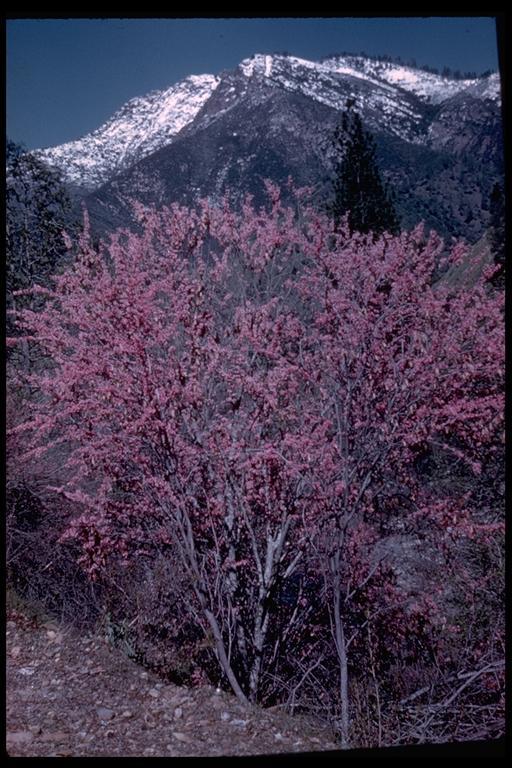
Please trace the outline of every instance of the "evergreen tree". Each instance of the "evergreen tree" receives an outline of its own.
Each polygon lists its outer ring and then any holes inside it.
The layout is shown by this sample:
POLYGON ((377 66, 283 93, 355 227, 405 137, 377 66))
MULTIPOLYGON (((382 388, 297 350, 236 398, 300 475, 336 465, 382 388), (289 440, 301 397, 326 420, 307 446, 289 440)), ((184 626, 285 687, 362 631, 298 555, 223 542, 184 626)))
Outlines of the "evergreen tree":
POLYGON ((57 172, 29 153, 20 145, 8 140, 6 146, 6 283, 8 308, 12 303, 12 292, 30 287, 35 282, 45 285, 65 252, 65 247, 62 235, 63 229, 69 229, 71 205, 67 192, 57 172))
POLYGON ((399 230, 399 222, 389 190, 382 179, 377 165, 375 141, 370 133, 364 129, 360 116, 353 108, 354 100, 348 100, 346 109, 335 131, 333 144, 335 159, 333 186, 333 200, 327 207, 337 223, 347 214, 350 230, 365 233, 371 232, 378 235, 386 231, 396 234, 399 230))
MULTIPOLYGON (((59 174, 30 153, 22 146, 7 139, 6 148, 6 261, 5 278, 7 311, 28 308, 38 311, 43 307, 45 300, 41 295, 14 295, 16 291, 29 289, 35 282, 44 287, 51 287, 51 277, 63 263, 67 249, 62 235, 64 229, 72 236, 78 229, 71 216, 71 202, 59 174)), ((26 344, 16 351, 16 365, 29 370, 36 361, 26 344)), ((6 319, 6 329, 9 336, 19 334, 8 312, 6 319)), ((8 357, 12 360, 13 349, 8 349, 8 357)))

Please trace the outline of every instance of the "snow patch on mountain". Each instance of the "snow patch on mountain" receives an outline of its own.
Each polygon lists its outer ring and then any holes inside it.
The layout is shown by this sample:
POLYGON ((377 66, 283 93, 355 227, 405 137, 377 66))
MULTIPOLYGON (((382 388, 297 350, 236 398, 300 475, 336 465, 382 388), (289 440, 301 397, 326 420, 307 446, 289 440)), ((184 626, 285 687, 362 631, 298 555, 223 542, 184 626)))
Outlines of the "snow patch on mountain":
POLYGON ((500 103, 501 101, 501 85, 500 78, 498 73, 493 73, 485 78, 481 78, 473 82, 465 91, 476 98, 487 99, 500 103))
POLYGON ((429 139, 425 118, 425 104, 438 105, 458 95, 500 102, 500 80, 497 74, 471 80, 457 80, 403 65, 352 55, 335 56, 321 61, 312 61, 289 55, 256 54, 250 58, 244 59, 235 70, 219 77, 207 74, 189 77, 165 90, 154 91, 142 97, 131 99, 102 126, 81 139, 55 147, 36 151, 36 155, 61 170, 65 179, 88 189, 98 187, 136 162, 171 143, 183 129, 193 130, 198 126, 205 127, 252 93, 258 97, 268 95, 268 87, 300 94, 341 112, 349 98, 354 99, 364 121, 372 131, 387 132, 413 144, 425 144, 429 139), (200 123, 195 119, 221 82, 221 87, 202 115, 200 123))
POLYGON ((360 56, 336 56, 322 61, 322 65, 333 71, 344 72, 358 71, 362 77, 371 77, 381 82, 386 82, 414 94, 424 101, 434 104, 438 104, 457 94, 466 92, 479 98, 487 98, 498 101, 500 97, 499 76, 496 72, 486 78, 466 79, 458 80, 407 66, 379 60, 370 59, 360 56))
POLYGON ((176 135, 193 120, 220 82, 220 78, 212 75, 193 75, 165 90, 153 91, 145 96, 131 99, 104 124, 98 129, 82 138, 56 147, 39 150, 34 153, 53 166, 60 168, 67 180, 87 188, 94 188, 132 164, 171 142, 176 135))
POLYGON ((399 137, 415 143, 421 142, 418 129, 422 119, 420 112, 414 108, 410 98, 399 89, 348 64, 338 61, 336 64, 310 61, 299 57, 279 55, 271 56, 258 54, 249 59, 242 60, 240 67, 246 78, 261 77, 270 85, 277 85, 287 90, 301 93, 319 102, 337 110, 342 110, 348 97, 356 98, 359 107, 364 113, 365 119, 372 128, 384 128, 399 137))

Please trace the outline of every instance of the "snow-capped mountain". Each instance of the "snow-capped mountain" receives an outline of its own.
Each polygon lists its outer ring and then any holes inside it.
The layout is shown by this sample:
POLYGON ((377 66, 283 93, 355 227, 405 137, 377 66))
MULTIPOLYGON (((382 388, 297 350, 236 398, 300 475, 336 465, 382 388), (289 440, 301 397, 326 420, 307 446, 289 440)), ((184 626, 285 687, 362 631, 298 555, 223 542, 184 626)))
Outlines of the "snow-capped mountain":
POLYGON ((171 142, 176 134, 194 118, 219 83, 219 78, 212 75, 193 75, 165 90, 156 90, 142 97, 133 98, 124 105, 103 125, 81 139, 63 144, 56 147, 40 150, 35 153, 49 164, 60 169, 65 179, 86 189, 97 187, 137 161, 171 142))
POLYGON ((495 74, 465 81, 386 61, 351 55, 336 56, 320 61, 309 61, 295 56, 257 54, 219 75, 191 76, 163 91, 156 91, 128 102, 107 123, 81 139, 36 153, 50 164, 60 169, 64 178, 85 201, 98 232, 133 223, 129 200, 135 198, 149 205, 160 206, 174 201, 191 204, 201 196, 216 200, 228 193, 234 202, 249 193, 263 203, 266 177, 284 186, 290 176, 298 186, 311 185, 319 202, 325 199, 332 176, 331 138, 348 99, 354 101, 363 121, 376 138, 378 164, 393 190, 403 226, 411 226, 421 220, 445 235, 463 236, 474 242, 481 236, 489 222, 488 201, 493 184, 502 178, 503 166, 499 76, 495 74))
POLYGON ((374 127, 377 123, 396 135, 414 142, 418 140, 418 128, 422 119, 422 115, 407 93, 354 67, 349 67, 343 60, 327 62, 314 62, 292 56, 279 56, 257 55, 241 62, 240 69, 247 78, 262 77, 269 85, 300 93, 337 110, 342 110, 348 98, 353 98, 360 103, 368 123, 374 127))
POLYGON ((212 75, 191 76, 165 90, 152 92, 145 96, 131 99, 103 125, 83 138, 56 147, 39 150, 35 154, 62 171, 65 180, 90 190, 98 187, 143 158, 173 142, 181 131, 196 121, 220 84, 230 82, 229 88, 221 89, 224 102, 217 101, 217 115, 208 110, 210 121, 231 109, 252 90, 259 87, 279 89, 291 93, 298 93, 335 110, 342 110, 348 97, 355 99, 366 123, 374 131, 385 132, 417 145, 428 143, 432 134, 427 124, 428 107, 442 104, 454 96, 462 94, 481 100, 499 101, 499 78, 497 74, 472 80, 456 80, 409 67, 358 56, 337 56, 317 62, 286 55, 256 55, 242 61, 234 72, 225 72, 220 77, 212 75))
POLYGON ((456 79, 429 72, 416 68, 376 59, 370 59, 360 56, 340 56, 323 60, 322 64, 333 71, 371 79, 377 82, 384 81, 416 95, 425 101, 434 104, 439 104, 457 94, 464 93, 480 98, 490 99, 494 101, 500 101, 500 82, 498 73, 493 73, 487 77, 470 79, 456 79))

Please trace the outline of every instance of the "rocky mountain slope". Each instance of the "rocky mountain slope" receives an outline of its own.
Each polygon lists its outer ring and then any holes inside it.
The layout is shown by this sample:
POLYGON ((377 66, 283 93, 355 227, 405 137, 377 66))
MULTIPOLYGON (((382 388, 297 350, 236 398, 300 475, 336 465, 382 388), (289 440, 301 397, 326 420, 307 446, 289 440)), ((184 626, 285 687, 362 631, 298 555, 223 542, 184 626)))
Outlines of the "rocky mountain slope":
POLYGON ((376 136, 380 166, 394 188, 403 224, 408 227, 421 219, 445 234, 478 239, 488 224, 487 202, 492 184, 502 175, 502 147, 499 75, 459 81, 410 67, 358 56, 335 56, 317 63, 293 56, 259 54, 218 75, 192 76, 169 88, 130 101, 105 124, 81 140, 37 152, 50 164, 59 167, 68 182, 80 187, 98 227, 104 230, 131 220, 127 198, 137 198, 146 203, 159 205, 176 200, 190 202, 204 195, 217 199, 227 191, 236 200, 247 192, 262 197, 264 177, 283 183, 290 175, 297 185, 314 185, 318 200, 326 198, 331 168, 329 141, 335 125, 348 99, 354 99, 365 124, 376 136))
POLYGON ((163 91, 156 90, 144 96, 131 99, 103 125, 81 139, 35 153, 51 165, 60 169, 66 181, 79 185, 86 189, 92 189, 107 181, 125 168, 163 146, 167 145, 178 132, 193 119, 219 83, 219 79, 211 75, 191 76, 163 91))

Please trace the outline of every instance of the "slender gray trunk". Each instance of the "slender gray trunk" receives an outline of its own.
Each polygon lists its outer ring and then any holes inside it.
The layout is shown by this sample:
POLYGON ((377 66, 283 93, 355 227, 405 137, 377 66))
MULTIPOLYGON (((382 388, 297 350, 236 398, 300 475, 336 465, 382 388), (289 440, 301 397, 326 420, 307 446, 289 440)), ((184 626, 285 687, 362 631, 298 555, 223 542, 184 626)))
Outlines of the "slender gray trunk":
POLYGON ((244 693, 240 685, 232 668, 226 652, 225 646, 221 630, 213 612, 208 608, 205 596, 199 587, 195 587, 194 590, 198 599, 204 614, 209 624, 213 634, 215 645, 215 650, 219 663, 227 678, 235 694, 240 701, 245 704, 249 703, 247 697, 244 693))
POLYGON ((241 688, 227 657, 224 644, 219 626, 211 610, 205 609, 205 614, 213 633, 215 642, 215 647, 219 662, 229 681, 234 693, 241 702, 245 704, 249 703, 248 699, 241 688))
POLYGON ((249 696, 251 701, 256 701, 258 691, 262 657, 265 633, 262 623, 262 617, 263 613, 261 605, 258 605, 257 614, 255 620, 254 647, 254 651, 255 655, 250 674, 249 685, 249 696))
POLYGON ((268 609, 265 604, 269 596, 274 576, 275 563, 279 561, 290 525, 290 520, 285 520, 275 538, 268 531, 265 565, 260 571, 259 577, 260 581, 257 607, 254 622, 253 641, 255 654, 250 676, 249 688, 251 701, 256 701, 258 692, 261 671, 263 652, 268 628, 269 616, 268 609))
POLYGON ((348 666, 346 642, 343 621, 341 614, 341 591, 338 584, 336 588, 334 604, 335 616, 335 639, 336 643, 339 667, 340 718, 340 735, 342 744, 342 748, 347 748, 349 744, 350 714, 348 683, 348 666))
POLYGON ((190 519, 186 514, 182 514, 176 519, 182 538, 183 547, 180 553, 186 568, 195 578, 194 590, 204 614, 212 631, 215 643, 215 650, 220 665, 238 699, 245 704, 249 704, 248 700, 239 683, 229 661, 221 631, 217 619, 208 604, 206 593, 202 586, 202 578, 197 559, 194 535, 190 519))
MULTIPOLYGON (((225 522, 229 544, 228 554, 230 562, 234 563, 236 559, 236 551, 234 542, 236 534, 235 529, 235 505, 230 488, 227 484, 225 489, 228 511, 225 522)), ((235 630, 235 636, 240 654, 245 663, 248 657, 247 644, 244 628, 238 615, 234 616, 235 630)), ((228 600, 232 610, 235 599, 236 592, 238 588, 238 576, 235 568, 231 567, 228 572, 226 579, 227 584, 228 600)))

